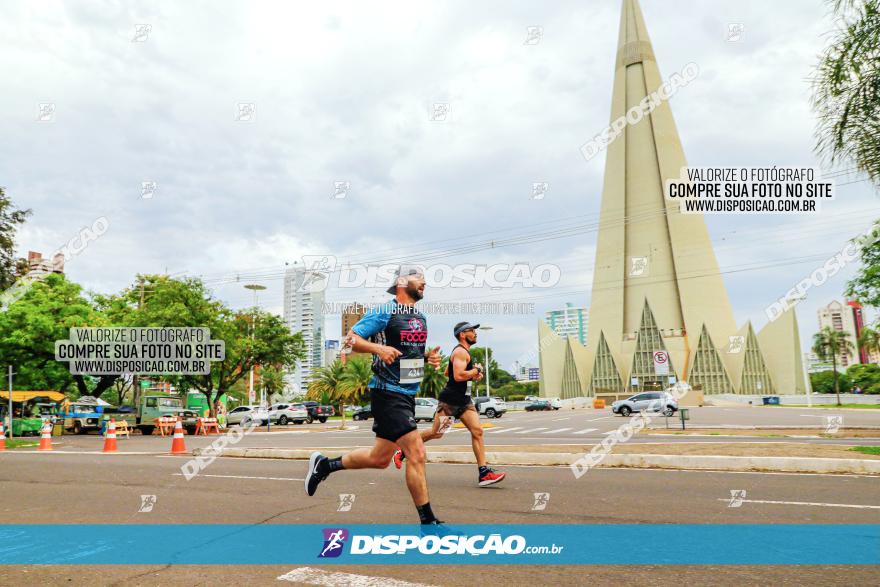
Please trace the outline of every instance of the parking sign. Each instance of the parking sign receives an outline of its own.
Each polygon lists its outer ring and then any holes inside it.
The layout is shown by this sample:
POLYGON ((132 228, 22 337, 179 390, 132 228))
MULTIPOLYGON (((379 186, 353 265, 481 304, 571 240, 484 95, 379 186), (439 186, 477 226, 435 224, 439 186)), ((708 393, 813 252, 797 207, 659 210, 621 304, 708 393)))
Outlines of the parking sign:
POLYGON ((669 375, 669 359, 667 351, 653 351, 653 360, 655 372, 656 375, 669 375))

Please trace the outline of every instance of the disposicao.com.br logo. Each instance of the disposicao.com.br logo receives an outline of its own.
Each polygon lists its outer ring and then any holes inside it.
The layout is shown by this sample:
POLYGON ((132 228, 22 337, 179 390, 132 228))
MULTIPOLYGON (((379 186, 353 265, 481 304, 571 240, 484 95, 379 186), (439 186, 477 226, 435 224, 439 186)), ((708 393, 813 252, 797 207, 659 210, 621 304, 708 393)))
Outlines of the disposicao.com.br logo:
POLYGON ((555 545, 529 546, 524 536, 515 534, 504 537, 498 533, 469 535, 463 534, 447 534, 443 533, 420 535, 391 534, 387 535, 350 535, 346 529, 324 529, 324 546, 318 558, 337 557, 343 551, 346 539, 350 537, 350 547, 348 551, 350 555, 405 555, 409 553, 427 555, 469 555, 474 556, 489 555, 560 554, 564 547, 555 545))
MULTIPOLYGON (((561 269, 556 265, 547 263, 534 265, 519 262, 486 264, 463 263, 455 265, 441 263, 419 266, 425 279, 426 285, 432 288, 480 288, 484 287, 499 288, 547 288, 557 285, 561 277, 561 269)), ((298 291, 324 291, 331 285, 341 288, 387 287, 394 282, 398 264, 388 264, 372 265, 339 263, 334 255, 303 255, 304 274, 297 286, 298 291)))

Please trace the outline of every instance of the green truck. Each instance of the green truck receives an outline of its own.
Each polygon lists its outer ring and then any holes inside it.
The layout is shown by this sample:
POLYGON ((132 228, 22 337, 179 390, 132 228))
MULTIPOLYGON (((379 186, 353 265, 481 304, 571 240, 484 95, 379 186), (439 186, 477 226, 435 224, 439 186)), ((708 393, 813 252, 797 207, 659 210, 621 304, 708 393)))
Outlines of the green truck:
POLYGON ((144 395, 141 399, 136 411, 130 407, 123 407, 115 408, 105 407, 102 426, 102 431, 111 417, 116 421, 124 420, 132 427, 138 428, 145 435, 151 435, 155 428, 155 419, 162 417, 180 417, 183 426, 189 434, 195 434, 197 419, 200 415, 197 410, 184 408, 182 398, 165 395, 144 395))

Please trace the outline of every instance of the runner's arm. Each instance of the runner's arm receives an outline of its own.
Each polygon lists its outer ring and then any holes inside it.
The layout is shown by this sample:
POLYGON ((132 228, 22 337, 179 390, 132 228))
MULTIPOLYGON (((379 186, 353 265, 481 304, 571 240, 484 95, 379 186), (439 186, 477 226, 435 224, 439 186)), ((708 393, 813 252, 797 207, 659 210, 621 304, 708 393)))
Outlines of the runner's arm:
POLYGON ((450 361, 453 371, 454 379, 457 381, 480 380, 482 376, 479 370, 475 368, 467 371, 468 357, 467 352, 460 348, 454 351, 450 361))
POLYGON ((369 353, 380 357, 386 364, 390 364, 403 353, 393 347, 377 344, 366 339, 385 329, 391 316, 390 308, 383 306, 378 308, 370 309, 351 329, 343 342, 343 349, 350 348, 355 352, 369 353))

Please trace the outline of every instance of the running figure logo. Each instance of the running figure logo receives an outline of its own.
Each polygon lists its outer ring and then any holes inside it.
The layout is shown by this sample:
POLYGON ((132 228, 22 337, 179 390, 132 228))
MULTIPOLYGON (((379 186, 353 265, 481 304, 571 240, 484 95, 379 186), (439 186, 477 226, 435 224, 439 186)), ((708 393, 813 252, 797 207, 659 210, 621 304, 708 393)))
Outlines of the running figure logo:
POLYGON ((843 425, 844 416, 836 415, 834 416, 826 416, 826 420, 825 433, 830 434, 836 434, 840 429, 843 425))
POLYGON ((727 507, 734 508, 740 507, 745 499, 746 495, 746 490, 741 490, 735 489, 730 491, 731 497, 727 507))
POLYGON ((141 504, 138 511, 140 513, 148 513, 152 511, 157 499, 156 495, 141 495, 141 504))
POLYGON ((339 557, 343 550, 345 542, 350 534, 346 529, 338 528, 329 528, 322 530, 324 537, 323 548, 318 558, 332 558, 339 557))
POLYGON ((534 493, 534 503, 532 507, 532 511, 541 511, 545 510, 549 502, 550 494, 548 493, 534 493))
POLYGON ((341 512, 346 511, 346 512, 351 510, 356 497, 355 494, 339 494, 339 504, 337 510, 341 512))

